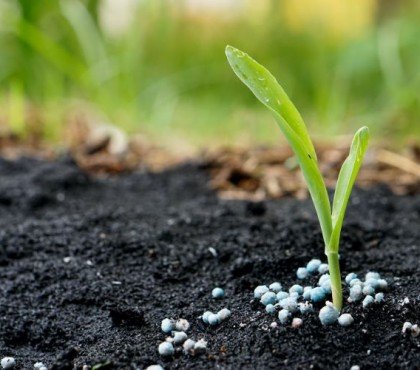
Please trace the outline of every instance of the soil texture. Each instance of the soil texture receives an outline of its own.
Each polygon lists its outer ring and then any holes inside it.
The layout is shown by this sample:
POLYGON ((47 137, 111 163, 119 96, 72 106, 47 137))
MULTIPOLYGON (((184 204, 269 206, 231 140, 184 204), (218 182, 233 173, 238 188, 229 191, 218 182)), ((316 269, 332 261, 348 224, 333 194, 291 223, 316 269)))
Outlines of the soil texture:
MULTIPOLYGON (((420 251, 420 195, 397 196, 383 186, 365 190, 356 189, 352 195, 343 230, 340 255, 343 276, 352 271, 362 276, 368 271, 378 271, 390 284, 383 304, 375 304, 363 310, 360 304, 345 304, 344 311, 352 313, 355 321, 348 329, 337 325, 322 327, 316 314, 300 315, 304 325, 297 330, 288 325, 269 326, 277 317, 266 314, 262 305, 252 299, 254 286, 280 281, 286 288, 296 283, 296 269, 315 257, 325 261, 320 229, 310 200, 283 199, 258 202, 221 200, 210 188, 207 172, 192 162, 160 173, 138 172, 111 177, 92 177, 82 172, 69 157, 50 162, 28 157, 14 161, 0 160, 0 357, 13 356, 19 369, 32 369, 34 362, 41 361, 51 369, 81 369, 83 365, 103 364, 101 369, 143 369, 152 364, 160 364, 166 369, 334 369, 347 369, 356 364, 362 369, 415 369, 420 367, 420 338, 400 334, 404 322, 420 323, 419 271, 420 251), (178 351, 168 360, 158 355, 157 346, 167 337, 159 328, 164 317, 185 318, 190 322, 189 337, 195 339, 204 338, 208 343, 207 354, 192 356, 178 351), (216 311, 224 307, 232 310, 232 317, 215 327, 206 326, 198 317, 206 310, 216 311), (221 285, 226 291, 226 297, 217 301, 211 297, 211 289, 221 285)), ((314 278, 303 283, 309 285, 316 283, 314 278)))

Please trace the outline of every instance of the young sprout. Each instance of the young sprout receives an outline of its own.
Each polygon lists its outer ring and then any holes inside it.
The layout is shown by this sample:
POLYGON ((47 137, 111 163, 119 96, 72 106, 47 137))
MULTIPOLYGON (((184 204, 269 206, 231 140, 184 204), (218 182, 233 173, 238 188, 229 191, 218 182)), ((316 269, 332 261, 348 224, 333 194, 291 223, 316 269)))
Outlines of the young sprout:
POLYGON ((293 150, 301 169, 309 190, 320 224, 327 256, 331 281, 331 287, 334 306, 340 310, 342 306, 342 291, 338 252, 340 235, 344 217, 351 191, 360 168, 363 157, 367 147, 369 136, 369 131, 367 127, 363 127, 357 131, 353 139, 348 157, 343 164, 339 174, 332 206, 332 210, 325 184, 319 168, 316 153, 305 124, 300 114, 283 89, 272 74, 265 68, 245 53, 230 46, 226 46, 226 55, 230 65, 237 76, 273 114, 280 128, 293 150))

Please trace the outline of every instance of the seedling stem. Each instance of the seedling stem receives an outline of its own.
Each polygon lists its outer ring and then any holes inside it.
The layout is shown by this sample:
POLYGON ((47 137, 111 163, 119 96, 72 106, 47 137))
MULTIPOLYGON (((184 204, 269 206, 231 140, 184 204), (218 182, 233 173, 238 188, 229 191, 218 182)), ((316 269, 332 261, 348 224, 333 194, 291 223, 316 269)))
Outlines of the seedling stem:
POLYGON ((326 187, 318 165, 316 153, 305 124, 299 112, 275 78, 268 70, 245 53, 230 46, 226 46, 226 55, 230 65, 237 76, 273 114, 281 130, 290 144, 299 163, 315 208, 320 224, 329 266, 333 304, 338 309, 342 309, 342 295, 341 278, 338 255, 340 235, 344 217, 351 191, 360 168, 363 157, 367 147, 369 136, 369 131, 367 127, 363 127, 357 131, 353 139, 348 157, 343 164, 339 174, 333 202, 331 207, 326 187))

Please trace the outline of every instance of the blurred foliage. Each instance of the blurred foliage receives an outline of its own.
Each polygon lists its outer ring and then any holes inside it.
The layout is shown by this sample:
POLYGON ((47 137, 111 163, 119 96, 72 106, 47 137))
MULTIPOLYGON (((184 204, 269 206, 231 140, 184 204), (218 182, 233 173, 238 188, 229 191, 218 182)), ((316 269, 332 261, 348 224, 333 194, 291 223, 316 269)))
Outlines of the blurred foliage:
POLYGON ((139 132, 160 143, 187 147, 213 144, 275 142, 278 138, 270 118, 233 76, 224 57, 224 47, 228 43, 248 52, 272 71, 284 86, 303 114, 312 131, 318 135, 329 136, 353 132, 355 127, 366 124, 373 130, 372 136, 403 142, 419 137, 420 45, 420 6, 418 1, 336 0, 293 1, 187 0, 102 0, 0 0, 0 128, 10 128, 19 135, 25 135, 30 130, 37 130, 53 140, 60 140, 64 127, 78 110, 86 112, 99 121, 110 122, 130 132, 139 132))

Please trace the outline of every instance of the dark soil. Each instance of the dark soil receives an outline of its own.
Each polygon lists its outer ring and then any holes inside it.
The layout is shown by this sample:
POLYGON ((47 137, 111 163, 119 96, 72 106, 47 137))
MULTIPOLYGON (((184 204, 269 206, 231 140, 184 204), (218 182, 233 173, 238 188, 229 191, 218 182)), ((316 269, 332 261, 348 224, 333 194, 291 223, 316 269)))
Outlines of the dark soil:
POLYGON ((344 228, 341 249, 342 276, 351 271, 364 275, 369 270, 379 271, 391 284, 383 303, 362 311, 361 304, 345 304, 345 310, 353 314, 356 323, 350 327, 322 327, 315 313, 304 317, 304 325, 297 330, 285 325, 272 330, 269 325, 273 321, 252 298, 252 289, 259 284, 268 284, 277 280, 288 286, 296 282, 294 271, 314 257, 323 258, 322 239, 310 200, 300 201, 289 199, 259 203, 220 200, 207 186, 208 179, 204 170, 191 163, 159 174, 137 173, 104 179, 93 179, 84 174, 68 159, 51 163, 30 159, 22 159, 16 162, 0 161, 0 356, 15 356, 19 368, 31 369, 35 361, 42 361, 51 369, 68 369, 108 362, 102 369, 142 369, 157 362, 166 368, 225 369, 309 368, 322 369, 334 368, 347 369, 357 364, 363 369, 420 368, 420 339, 401 335, 404 321, 419 323, 420 196, 396 196, 386 189, 356 190, 352 197, 344 228), (160 330, 160 322, 164 317, 185 318, 191 322, 190 334, 193 339, 204 337, 208 342, 208 354, 194 357, 178 353, 172 359, 164 360, 157 354, 157 346, 166 337, 160 330), (232 309, 232 317, 217 327, 206 327, 198 317, 207 309, 217 310, 223 307, 232 309), (226 287, 227 298, 215 302, 210 293, 214 286, 226 287), (208 251, 211 246, 217 250, 217 258, 208 251), (409 298, 410 304, 400 304, 405 297, 409 298))

